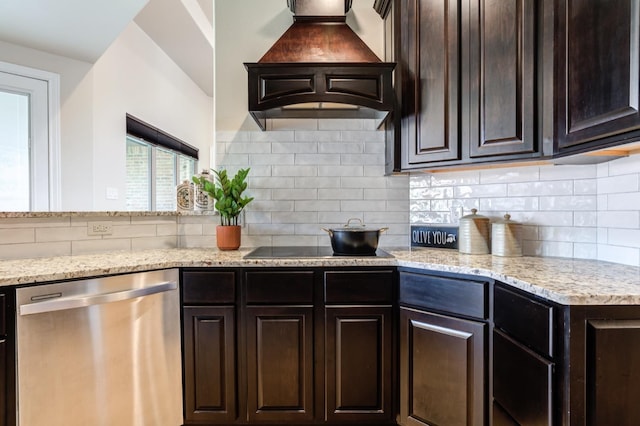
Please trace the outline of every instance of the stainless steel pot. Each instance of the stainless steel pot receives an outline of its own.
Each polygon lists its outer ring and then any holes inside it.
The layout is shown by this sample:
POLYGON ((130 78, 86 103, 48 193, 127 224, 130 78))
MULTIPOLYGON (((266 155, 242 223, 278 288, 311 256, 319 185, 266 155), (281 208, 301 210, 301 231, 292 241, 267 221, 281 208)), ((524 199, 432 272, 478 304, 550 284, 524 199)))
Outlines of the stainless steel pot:
POLYGON ((332 248, 335 255, 374 255, 377 249, 380 234, 389 229, 387 227, 379 228, 367 228, 359 218, 353 218, 348 220, 347 224, 342 227, 329 229, 321 228, 329 234, 332 248), (360 224, 351 224, 356 221, 360 224))

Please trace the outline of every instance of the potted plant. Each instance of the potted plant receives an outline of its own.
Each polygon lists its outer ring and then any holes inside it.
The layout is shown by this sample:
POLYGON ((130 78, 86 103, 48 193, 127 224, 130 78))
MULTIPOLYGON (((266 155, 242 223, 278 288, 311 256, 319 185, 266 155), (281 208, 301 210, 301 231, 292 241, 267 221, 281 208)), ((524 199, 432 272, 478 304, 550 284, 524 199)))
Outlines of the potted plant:
POLYGON ((255 198, 251 197, 243 197, 242 194, 247 188, 246 178, 251 168, 245 169, 241 169, 230 179, 225 169, 218 171, 211 169, 215 177, 215 182, 212 182, 205 177, 195 176, 192 179, 195 184, 200 186, 202 191, 206 192, 214 202, 214 208, 220 213, 220 225, 216 227, 216 235, 217 245, 220 250, 235 250, 239 248, 241 243, 241 229, 238 223, 238 218, 245 206, 255 198))

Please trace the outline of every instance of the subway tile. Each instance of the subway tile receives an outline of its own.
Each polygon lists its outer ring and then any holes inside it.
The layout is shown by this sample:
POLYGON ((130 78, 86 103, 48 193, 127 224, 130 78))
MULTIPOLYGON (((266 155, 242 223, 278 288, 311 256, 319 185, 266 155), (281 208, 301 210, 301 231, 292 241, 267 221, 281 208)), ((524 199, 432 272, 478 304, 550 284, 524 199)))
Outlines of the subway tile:
POLYGON ((342 188, 338 189, 318 189, 318 200, 360 200, 364 199, 364 189, 360 188, 350 188, 348 189, 342 188))
POLYGON ((307 201, 303 200, 294 201, 294 211, 314 211, 318 212, 325 211, 336 211, 340 210, 340 201, 334 200, 311 200, 307 201))
MULTIPOLYGON (((178 246, 181 248, 216 248, 216 241, 215 237, 198 235, 179 235, 178 238, 178 246)), ((244 243, 244 236, 243 238, 243 245, 244 243)))
POLYGON ((454 194, 456 198, 467 198, 490 197, 505 197, 507 194, 507 184, 487 184, 485 185, 462 185, 454 187, 454 194))
POLYGON ((573 193, 576 195, 592 195, 597 194, 597 179, 581 179, 573 181, 574 185, 573 193))
POLYGON ((365 120, 359 119, 323 119, 318 121, 319 130, 367 130, 365 120))
POLYGON ((248 233, 252 235, 290 235, 294 233, 294 224, 273 224, 248 224, 248 233))
POLYGON ((390 189, 382 189, 377 188, 373 189, 364 189, 364 200, 395 200, 399 201, 408 199, 408 190, 390 189))
POLYGON ((251 132, 241 131, 217 131, 215 135, 216 137, 216 142, 221 141, 227 142, 228 141, 250 141, 251 132))
POLYGON ((599 228, 612 228, 635 229, 640 228, 640 219, 638 211, 599 211, 597 214, 597 223, 599 228))
POLYGON ((412 173, 409 177, 409 184, 410 188, 420 188, 431 187, 432 178, 431 174, 417 173, 412 173))
POLYGON ((373 177, 377 177, 382 176, 388 177, 390 176, 386 176, 385 168, 384 164, 377 164, 373 165, 364 165, 363 168, 363 176, 373 177))
POLYGON ((340 177, 296 177, 295 182, 295 188, 323 189, 328 188, 340 188, 340 177))
POLYGON ((451 223, 451 216, 449 212, 410 212, 410 224, 447 224, 451 223))
POLYGON ((597 211, 574 211, 574 220, 573 224, 577 227, 597 227, 597 211))
POLYGON ((419 200, 410 200, 409 203, 409 207, 410 211, 431 211, 431 207, 433 200, 425 199, 421 199, 419 200))
POLYGON ((313 176, 317 176, 318 172, 317 167, 311 167, 307 165, 280 165, 278 166, 273 166, 272 171, 273 177, 284 177, 313 176))
POLYGON ((272 199, 277 201, 278 200, 315 200, 318 198, 317 189, 304 188, 302 189, 289 189, 273 189, 272 199))
POLYGON ((364 144, 359 142, 357 143, 346 143, 342 142, 338 143, 330 143, 326 142, 324 143, 320 143, 318 147, 318 152, 324 154, 364 154, 364 144))
POLYGON ((577 259, 588 259, 593 260, 597 259, 597 249, 598 245, 589 243, 574 243, 573 252, 573 257, 577 259))
POLYGON ((540 210, 568 211, 581 210, 597 210, 597 198, 593 195, 578 195, 576 196, 550 196, 540 197, 540 210))
POLYGON ((282 220, 273 219, 280 215, 285 215, 291 212, 274 212, 262 211, 246 210, 246 223, 271 223, 272 221, 279 222, 285 222, 282 220))
POLYGON ((177 223, 169 223, 165 224, 159 224, 157 225, 156 234, 159 236, 173 236, 177 235, 177 230, 178 226, 177 223))
POLYGON ((612 245, 598 244, 598 260, 619 263, 638 267, 640 264, 640 249, 635 248, 614 246, 612 245))
POLYGON ((271 153, 271 151, 273 144, 268 144, 264 143, 260 144, 252 142, 235 142, 231 143, 227 143, 225 151, 226 154, 266 154, 271 153))
POLYGON ((299 165, 311 166, 318 165, 326 166, 329 165, 341 165, 341 155, 337 154, 295 154, 294 164, 299 165))
POLYGON ((622 246, 627 247, 640 248, 640 229, 630 229, 608 228, 608 244, 616 246, 622 246))
POLYGON ((23 243, 15 244, 0 244, 0 259, 10 260, 11 259, 22 259, 47 257, 58 256, 64 256, 71 255, 71 241, 64 241, 62 242, 23 243))
POLYGON ((298 141, 294 142, 273 142, 271 145, 271 152, 275 154, 294 154, 298 153, 311 154, 318 152, 318 143, 314 142, 303 142, 298 141))
POLYGON ((386 188, 392 188, 409 189, 409 180, 408 176, 404 175, 394 175, 390 176, 385 176, 386 188))
POLYGON ((540 181, 559 180, 565 180, 569 175, 574 179, 582 179, 595 178, 597 174, 595 165, 556 165, 552 166, 544 166, 540 167, 540 181))
POLYGON ((549 181, 537 182, 517 183, 507 184, 507 192, 509 197, 534 196, 572 195, 573 195, 574 181, 570 180, 563 181, 549 181))
POLYGON ((636 174, 640 173, 640 156, 636 155, 631 155, 631 156, 611 161, 608 163, 609 171, 609 176, 614 176, 630 174, 636 174))
POLYGON ((348 141, 362 141, 377 142, 381 142, 381 143, 385 141, 385 131, 359 131, 345 130, 341 132, 341 140, 348 141))
POLYGON ((414 200, 439 198, 440 199, 450 199, 454 198, 454 187, 438 187, 436 188, 412 188, 410 191, 410 199, 414 200))
POLYGON ((365 142, 364 147, 364 152, 368 154, 374 154, 378 156, 378 158, 380 158, 384 160, 384 156, 386 151, 386 147, 384 143, 374 142, 365 142))
POLYGON ((596 177, 599 178, 608 177, 609 175, 609 162, 603 162, 605 163, 600 163, 596 165, 596 177))
MULTIPOLYGON (((35 228, 35 241, 38 242, 71 241, 78 240, 84 240, 101 239, 101 235, 95 236, 89 236, 87 227, 64 227, 60 228, 35 228)), ((155 231, 155 225, 150 225, 154 227, 154 233, 155 231)))
POLYGON ((105 235, 104 238, 124 238, 147 237, 156 237, 156 225, 113 225, 113 233, 110 235, 105 235))
POLYGON ((347 211, 381 211, 385 209, 386 204, 384 200, 341 200, 340 203, 340 210, 347 211))
POLYGON ((408 226, 409 220, 409 213, 406 211, 401 213, 399 212, 365 212, 363 218, 366 225, 377 224, 383 226, 392 226, 396 227, 400 225, 404 225, 408 226))
POLYGON ((341 188, 352 188, 375 189, 386 189, 386 177, 341 177, 341 188))
POLYGON ((174 235, 175 236, 160 236, 154 237, 132 238, 131 241, 131 249, 134 250, 164 249, 175 248, 178 246, 178 237, 174 235))
POLYGON ((631 193, 615 194, 610 194, 606 196, 606 204, 602 206, 598 205, 599 210, 609 210, 630 211, 628 210, 636 211, 640 211, 640 192, 635 192, 631 193))
POLYGON ((527 247, 527 255, 547 257, 562 257, 569 258, 573 257, 573 243, 569 242, 539 241, 532 245, 532 242, 527 241, 523 244, 527 247))
POLYGON ((315 246, 319 245, 319 240, 318 236, 298 235, 273 235, 272 245, 277 246, 315 246))
POLYGON ((541 211, 536 212, 530 211, 532 212, 514 212, 512 215, 512 219, 523 224, 545 226, 573 226, 573 212, 565 212, 561 211, 557 212, 541 211))
POLYGON ((428 179, 430 176, 430 184, 435 187, 446 186, 471 185, 476 185, 480 184, 480 171, 466 171, 464 172, 440 172, 424 176, 428 179))
POLYGON ((121 238, 119 239, 104 239, 94 240, 72 241, 71 244, 71 255, 77 255, 101 253, 112 251, 131 251, 131 239, 127 238, 121 238))
POLYGON ((300 236, 328 236, 328 234, 322 230, 323 226, 316 224, 303 223, 294 224, 294 234, 300 236))
POLYGON ((540 169, 536 166, 530 166, 526 167, 504 168, 483 170, 479 172, 479 177, 480 181, 477 183, 486 184, 513 183, 520 182, 534 182, 539 180, 540 174, 540 169))
POLYGON ((247 234, 249 235, 243 235, 242 240, 242 247, 251 247, 268 246, 275 245, 274 240, 278 237, 266 235, 262 235, 256 236, 247 234))
MULTIPOLYGON (((31 243, 36 242, 36 230, 32 228, 19 228, 15 229, 0 229, 0 239, 1 245, 9 244, 26 243, 31 243)), ((67 230, 71 228, 62 228, 67 230)))
POLYGON ((319 212, 318 217, 318 223, 326 227, 335 226, 342 226, 346 224, 350 218, 362 218, 362 212, 358 211, 329 211, 327 212, 319 212))
POLYGON ((260 200, 253 200, 248 208, 253 210, 274 212, 281 211, 294 211, 295 205, 295 201, 286 201, 278 200, 280 201, 260 200))
POLYGON ((295 137, 296 131, 288 130, 276 130, 272 131, 265 132, 261 131, 256 131, 250 132, 250 140, 253 142, 275 142, 294 141, 295 137))
POLYGON ((536 197, 521 197, 485 198, 479 199, 479 212, 497 212, 502 214, 517 211, 534 211, 539 209, 539 199, 536 197))
MULTIPOLYGON (((250 164, 250 158, 253 158, 257 156, 246 154, 233 154, 226 153, 217 155, 216 162, 217 160, 218 165, 229 166, 235 166, 244 167, 250 164)), ((223 166, 218 168, 224 168, 223 166)))
POLYGON ((318 166, 318 176, 329 176, 352 177, 360 177, 364 176, 363 170, 363 166, 352 165, 324 166, 318 166))
POLYGON ((283 177, 277 176, 275 177, 262 177, 252 178, 250 182, 251 184, 251 188, 265 189, 282 188, 295 188, 295 181, 294 177, 290 176, 283 177))
POLYGON ((529 225, 521 224, 522 234, 523 241, 524 240, 533 240, 537 241, 540 239, 539 236, 538 229, 539 231, 539 226, 533 225, 529 225))
POLYGON ((201 223, 199 224, 179 224, 177 230, 177 234, 180 235, 202 235, 202 229, 203 225, 201 223))
POLYGON ((557 227, 539 226, 539 234, 540 240, 547 241, 557 241, 581 243, 597 243, 597 230, 595 227, 591 228, 583 227, 579 228, 575 227, 557 227))
MULTIPOLYGON (((256 165, 269 165, 273 166, 280 165, 293 165, 295 162, 295 154, 263 154, 261 155, 254 155, 250 156, 250 161, 247 163, 251 166, 256 165)), ((224 164, 228 164, 226 160, 224 164)))
POLYGON ((384 155, 380 154, 340 154, 340 164, 345 165, 385 165, 385 160, 384 155))
POLYGON ((597 183, 597 190, 598 194, 626 193, 637 192, 639 189, 638 174, 632 174, 630 175, 621 175, 617 176, 600 178, 597 183))
POLYGON ((16 229, 21 228, 55 227, 61 227, 70 226, 71 222, 71 217, 53 217, 51 218, 4 218, 0 219, 0 231, 4 228, 16 229))
POLYGON ((341 141, 341 131, 295 131, 295 141, 297 142, 301 141, 306 142, 326 142, 341 141))
POLYGON ((309 223, 318 223, 318 212, 298 212, 275 212, 271 214, 272 222, 275 223, 286 223, 290 224, 309 223))

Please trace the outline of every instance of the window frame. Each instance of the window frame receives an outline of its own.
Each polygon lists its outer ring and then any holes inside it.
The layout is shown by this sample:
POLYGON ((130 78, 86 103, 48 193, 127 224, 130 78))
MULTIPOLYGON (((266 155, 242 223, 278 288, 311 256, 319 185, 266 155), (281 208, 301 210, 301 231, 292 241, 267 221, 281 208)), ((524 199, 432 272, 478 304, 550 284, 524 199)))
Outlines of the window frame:
POLYGON ((60 114, 60 75, 55 73, 16 64, 0 61, 0 72, 43 81, 47 84, 47 123, 46 127, 48 146, 48 168, 47 175, 48 179, 47 198, 46 202, 39 203, 34 207, 33 182, 30 189, 30 211, 59 211, 62 205, 61 186, 61 153, 60 114))

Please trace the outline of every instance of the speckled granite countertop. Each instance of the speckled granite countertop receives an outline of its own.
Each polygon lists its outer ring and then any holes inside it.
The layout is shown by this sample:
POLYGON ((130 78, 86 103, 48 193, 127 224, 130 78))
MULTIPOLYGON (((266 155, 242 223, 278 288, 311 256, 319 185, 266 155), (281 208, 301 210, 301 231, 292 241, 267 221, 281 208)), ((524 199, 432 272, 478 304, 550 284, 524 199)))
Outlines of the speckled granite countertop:
POLYGON ((245 248, 238 251, 225 252, 214 249, 173 249, 106 253, 90 255, 0 261, 0 285, 24 284, 177 267, 204 267, 320 266, 401 266, 490 277, 528 292, 562 304, 585 305, 640 304, 640 268, 597 261, 531 257, 505 258, 488 255, 466 255, 450 250, 422 249, 386 249, 396 258, 346 258, 242 259, 251 249, 245 248))

